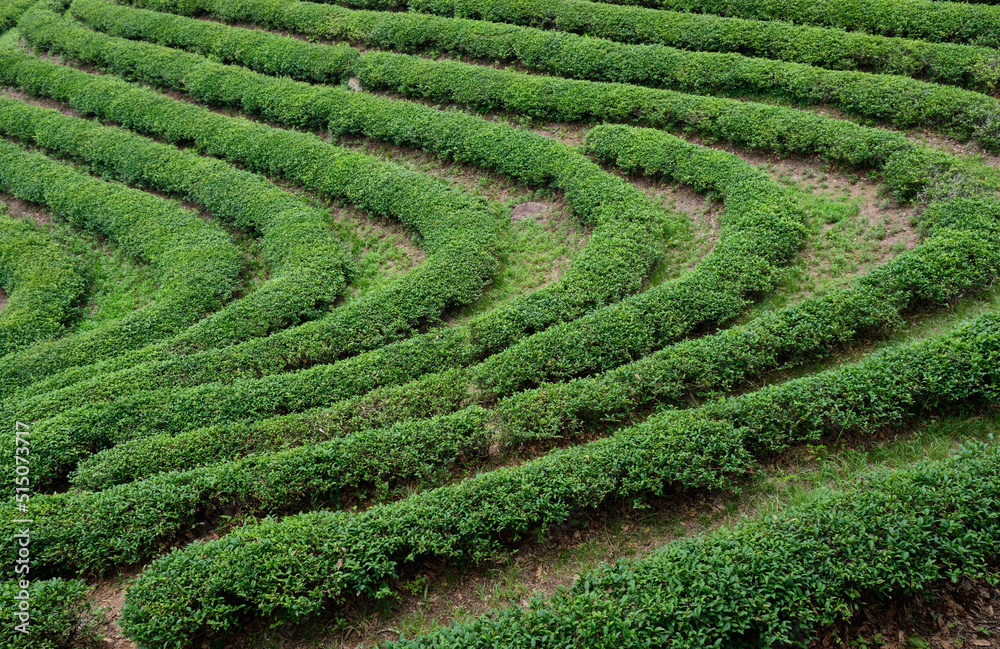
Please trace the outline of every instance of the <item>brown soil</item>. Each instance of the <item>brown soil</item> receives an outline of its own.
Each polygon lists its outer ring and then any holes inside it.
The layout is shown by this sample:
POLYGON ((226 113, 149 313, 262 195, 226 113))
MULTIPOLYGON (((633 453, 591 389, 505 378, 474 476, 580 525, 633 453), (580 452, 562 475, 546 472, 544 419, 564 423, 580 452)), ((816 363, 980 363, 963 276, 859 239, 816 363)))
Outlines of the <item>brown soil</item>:
POLYGON ((37 205, 6 194, 3 194, 3 200, 7 205, 7 210, 8 214, 17 219, 22 220, 26 218, 32 219, 36 224, 44 226, 53 222, 52 215, 41 207, 37 205))
POLYGON ((109 649, 137 649, 137 645, 123 635, 121 630, 116 623, 125 599, 126 583, 139 574, 140 569, 132 569, 117 576, 102 579, 93 584, 94 589, 89 598, 92 605, 93 618, 98 622, 97 630, 102 639, 103 646, 109 649))
POLYGON ((818 633, 820 639, 810 645, 811 649, 831 647, 874 649, 947 649, 1000 648, 1000 587, 986 579, 972 580, 963 578, 957 583, 945 582, 937 584, 921 595, 895 597, 883 602, 865 606, 849 620, 828 627, 818 633))
POLYGON ((7 304, 9 300, 8 295, 3 288, 0 288, 0 310, 2 310, 7 304))
POLYGON ((0 96, 7 97, 31 105, 56 110, 62 114, 74 117, 80 117, 79 113, 65 105, 57 101, 50 99, 39 99, 21 91, 10 87, 0 87, 0 96))

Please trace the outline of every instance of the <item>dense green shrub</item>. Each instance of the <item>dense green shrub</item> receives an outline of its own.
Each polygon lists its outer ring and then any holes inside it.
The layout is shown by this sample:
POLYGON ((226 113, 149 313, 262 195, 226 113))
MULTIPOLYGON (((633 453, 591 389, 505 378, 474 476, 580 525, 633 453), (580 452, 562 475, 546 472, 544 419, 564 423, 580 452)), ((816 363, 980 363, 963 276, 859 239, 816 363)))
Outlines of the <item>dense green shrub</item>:
POLYGON ((384 597, 403 563, 431 557, 489 558, 504 543, 545 531, 616 498, 633 499, 672 492, 674 487, 724 487, 756 465, 754 454, 768 452, 839 429, 866 431, 907 420, 920 413, 966 401, 994 402, 1000 395, 1000 363, 996 362, 995 342, 1000 332, 1000 316, 989 314, 934 338, 877 353, 861 363, 799 379, 735 399, 717 402, 693 411, 667 411, 610 438, 554 452, 519 466, 506 468, 360 512, 314 512, 246 526, 220 540, 190 545, 154 560, 131 588, 119 622, 129 635, 141 643, 182 647, 201 631, 225 632, 246 615, 271 616, 275 621, 294 620, 317 611, 349 593, 384 597))
POLYGON ((992 201, 963 199, 929 205, 921 220, 929 236, 917 249, 906 251, 857 280, 851 287, 808 299, 714 334, 677 343, 636 361, 598 375, 562 383, 551 383, 501 399, 491 413, 499 443, 512 443, 570 435, 582 429, 618 423, 635 411, 655 404, 681 407, 692 401, 703 402, 740 385, 758 374, 813 356, 827 356, 837 345, 894 329, 906 311, 926 305, 947 305, 964 296, 991 288, 1000 274, 1000 205, 992 201))
POLYGON ((111 128, 0 96, 0 132, 89 164, 94 172, 126 183, 169 192, 207 208, 214 216, 259 237, 259 253, 276 277, 246 298, 233 303, 171 341, 175 345, 183 341, 189 348, 215 347, 239 342, 250 336, 261 336, 320 313, 343 292, 355 265, 339 241, 331 235, 326 215, 301 199, 283 191, 261 177, 216 160, 180 150, 116 128, 111 128))
POLYGON ((67 492, 51 495, 37 495, 32 498, 31 564, 34 575, 54 571, 102 571, 117 565, 141 562, 179 536, 201 527, 216 517, 237 512, 246 517, 312 508, 337 509, 393 495, 407 485, 439 481, 450 466, 466 457, 476 458, 486 453, 489 441, 484 431, 486 411, 476 407, 452 414, 419 421, 401 422, 384 429, 369 429, 332 440, 269 454, 254 454, 236 461, 163 474, 96 492, 67 492))
MULTIPOLYGON (((595 376, 562 383, 550 383, 499 400, 488 415, 495 444, 547 441, 593 427, 614 425, 636 411, 654 404, 682 406, 692 399, 703 402, 742 385, 766 371, 829 355, 840 344, 892 330, 902 321, 901 316, 912 309, 951 304, 960 297, 990 288, 1000 274, 1000 205, 963 199, 929 206, 920 221, 930 236, 919 248, 901 254, 857 281, 852 287, 809 299, 711 335, 675 343, 649 356, 595 376)), ((461 407, 472 371, 451 371, 341 402, 329 410, 256 422, 200 429, 179 435, 161 434, 120 444, 83 461, 75 473, 75 483, 88 488, 102 488, 162 471, 177 470, 256 452, 277 450, 295 444, 317 441, 365 426, 385 425, 400 418, 434 416, 461 407), (347 429, 339 421, 351 409, 358 410, 347 429), (446 386, 442 400, 428 398, 446 386), (381 414, 377 421, 365 415, 375 409, 381 414)))
MULTIPOLYGON (((925 126, 964 138, 974 137, 986 148, 1000 148, 1000 102, 992 97, 952 87, 933 85, 902 77, 829 70, 798 64, 725 53, 685 51, 661 45, 626 46, 614 42, 555 32, 524 29, 532 36, 530 45, 519 48, 518 60, 531 68, 573 78, 658 86, 698 93, 777 94, 800 103, 826 103, 858 115, 885 120, 899 127, 925 126)), ((250 42, 245 50, 215 47, 219 36, 206 30, 202 21, 116 6, 100 0, 75 0, 73 13, 97 29, 112 34, 216 53, 226 60, 237 60, 258 71, 269 72, 273 67, 259 60, 250 42)), ((227 30, 227 39, 238 40, 242 30, 215 26, 215 31, 227 30)), ((288 49, 315 47, 290 38, 286 40, 288 49)), ((340 61, 340 48, 331 51, 330 58, 340 61)))
MULTIPOLYGON (((46 488, 70 471, 77 462, 95 452, 122 442, 155 434, 173 434, 213 424, 255 420, 334 403, 385 386, 399 385, 449 366, 468 364, 469 344, 462 331, 408 340, 332 364, 315 366, 298 373, 286 373, 232 383, 208 383, 181 389, 140 390, 116 396, 116 391, 125 389, 112 382, 104 387, 109 389, 107 400, 83 405, 35 422, 32 427, 32 483, 37 488, 46 488)), ((11 426, 18 413, 29 413, 40 418, 44 406, 51 410, 57 394, 6 406, 11 426)), ((11 485, 0 487, 0 493, 12 493, 11 485)), ((135 389, 133 384, 123 382, 124 387, 135 389)), ((0 449, 7 443, 0 437, 0 449)))
MULTIPOLYGON (((843 29, 938 42, 968 43, 993 48, 1000 46, 1000 6, 931 0, 650 0, 612 0, 612 4, 635 5, 764 20, 785 20, 801 24, 823 25, 843 29)), ((475 7, 479 0, 411 0, 407 3, 396 0, 338 0, 338 2, 368 8, 384 6, 387 1, 396 7, 408 6, 412 9, 437 13, 452 10, 457 5, 475 7)))
POLYGON ((587 135, 588 151, 628 172, 641 171, 722 196, 726 210, 717 244, 693 271, 572 322, 552 327, 486 360, 474 370, 478 388, 489 393, 504 395, 545 380, 558 380, 600 371, 634 360, 705 325, 722 322, 737 316, 754 297, 770 289, 780 266, 796 252, 801 242, 803 211, 781 186, 760 170, 731 154, 701 147, 659 131, 611 125, 594 127, 587 135))
MULTIPOLYGON (((829 68, 905 75, 987 92, 995 88, 1000 77, 997 52, 987 48, 868 35, 863 33, 793 25, 785 22, 748 20, 565 0, 519 4, 495 0, 444 7, 445 17, 409 12, 373 12, 307 2, 268 2, 261 0, 233 3, 222 0, 128 0, 128 4, 162 11, 195 15, 201 11, 230 22, 247 21, 327 39, 342 39, 382 48, 398 48, 406 51, 441 50, 492 60, 523 59, 558 37, 500 23, 546 27, 634 44, 653 43, 691 50, 732 52, 829 68)), ((93 16, 99 11, 94 0, 76 1, 71 9, 93 16)), ((115 27, 130 31, 146 22, 135 18, 115 27)), ((155 39, 182 37, 182 32, 157 32, 155 39)), ((166 43, 185 48, 180 39, 166 43)), ((159 18, 157 24, 165 24, 168 19, 159 18)), ((148 32, 137 37, 151 38, 148 32)))
POLYGON ((0 10, 0 35, 15 25, 21 16, 36 0, 8 0, 0 10))
MULTIPOLYGON (((701 191, 713 191, 725 197, 728 209, 719 243, 692 273, 580 319, 539 332, 478 365, 474 375, 479 388, 492 394, 508 394, 528 384, 603 370, 635 359, 707 323, 723 321, 739 314, 754 294, 769 290, 778 267, 799 248, 802 212, 774 181, 734 155, 693 145, 667 134, 621 127, 609 127, 619 136, 603 135, 607 148, 642 148, 636 155, 644 159, 652 148, 658 156, 647 161, 662 174, 701 191)), ((45 482, 57 477, 89 452, 154 431, 167 434, 229 420, 252 419, 324 405, 385 385, 399 384, 446 366, 467 365, 483 357, 458 330, 419 338, 330 365, 318 365, 297 374, 284 374, 226 385, 212 383, 183 389, 136 390, 135 372, 125 374, 123 382, 107 375, 78 388, 72 387, 19 404, 16 412, 30 412, 36 419, 73 404, 79 407, 35 426, 36 439, 53 440, 34 469, 35 480, 45 482), (98 393, 105 402, 93 403, 98 393)), ((475 336, 478 322, 469 327, 475 336)), ((599 141, 604 131, 594 129, 599 141)))
POLYGON ((817 491, 804 502, 772 516, 760 516, 704 537, 674 541, 641 560, 627 560, 582 574, 569 590, 533 600, 527 608, 512 607, 470 622, 453 625, 416 639, 387 645, 393 649, 503 647, 510 649, 579 646, 614 649, 658 647, 666 648, 807 646, 821 627, 857 613, 861 606, 894 595, 919 592, 938 581, 986 575, 1000 550, 1000 448, 974 443, 945 460, 874 473, 842 492, 817 491))
MULTIPOLYGON (((1000 246, 997 241, 1000 206, 966 201, 931 208, 932 237, 921 248, 902 256, 861 280, 855 288, 811 300, 724 332, 683 343, 594 379, 549 385, 502 400, 490 413, 474 407, 455 415, 358 435, 315 447, 254 456, 244 460, 160 475, 95 495, 87 493, 43 497, 43 515, 36 514, 36 524, 43 529, 44 563, 100 569, 119 561, 138 561, 164 540, 235 501, 244 513, 295 509, 304 494, 343 495, 325 467, 360 461, 353 447, 376 449, 400 443, 396 430, 405 432, 401 456, 420 450, 420 468, 384 460, 397 481, 445 466, 471 447, 450 447, 448 434, 441 434, 440 449, 425 451, 419 430, 431 430, 432 439, 441 423, 467 426, 460 439, 475 440, 480 452, 492 443, 549 440, 582 423, 611 422, 652 401, 680 405, 690 392, 703 399, 707 390, 726 389, 756 373, 808 355, 821 354, 827 346, 848 340, 865 331, 891 326, 911 300, 945 302, 964 292, 990 286, 1000 272, 1000 246), (86 537, 87 559, 70 547, 77 539, 86 537), (286 472, 289 464, 308 477, 308 489, 301 489, 302 479, 286 472), (113 528, 92 529, 94 519, 116 521, 113 528), (311 469, 317 455, 323 458, 321 465, 311 469)), ((116 447, 81 471, 84 482, 105 486, 169 468, 157 454, 173 455, 173 469, 185 469, 186 462, 205 463, 233 453, 234 443, 258 453, 290 442, 266 430, 306 424, 312 437, 294 443, 308 443, 343 434, 344 428, 331 426, 347 408, 365 408, 366 396, 326 413, 290 417, 253 424, 200 430, 188 436, 156 438, 116 447)), ((714 418, 720 414, 746 428, 751 449, 774 444, 767 433, 777 429, 781 448, 804 412, 827 414, 842 406, 845 393, 836 382, 803 382, 731 400, 732 407, 705 406, 701 412, 714 418), (806 409, 796 403, 804 393, 821 402, 806 409), (819 397, 828 386, 827 402, 819 397)), ((408 390, 383 391, 380 401, 424 395, 433 383, 449 382, 450 394, 427 405, 456 407, 464 395, 465 375, 454 373, 444 377, 426 377, 408 390)), ((810 419, 804 430, 826 432, 825 423, 810 419)), ((847 369, 839 383, 864 385, 847 369)), ((867 426, 845 417, 837 425, 846 427, 867 426)), ((895 402, 905 404, 905 383, 895 402)))
POLYGON ((81 462, 70 477, 74 485, 83 489, 99 490, 115 484, 123 484, 161 472, 187 469, 237 458, 253 453, 278 451, 301 445, 316 443, 360 432, 370 428, 385 428, 399 421, 421 419, 451 413, 470 403, 469 381, 465 371, 458 369, 426 375, 403 385, 379 388, 365 394, 343 400, 329 407, 263 419, 249 423, 241 421, 195 429, 177 434, 161 433, 120 443, 81 462))
POLYGON ((0 314, 0 357, 38 341, 54 337, 61 333, 85 287, 85 281, 74 261, 61 247, 30 224, 12 219, 4 213, 0 213, 0 285, 6 292, 9 299, 0 314))
POLYGON ((433 61, 390 53, 368 52, 355 66, 354 71, 368 88, 394 91, 439 101, 457 102, 482 110, 502 110, 539 119, 561 121, 604 121, 634 123, 657 128, 679 128, 708 137, 730 141, 737 145, 789 155, 817 156, 838 165, 883 171, 885 182, 901 200, 947 198, 998 187, 997 171, 972 160, 917 146, 901 134, 789 108, 714 97, 705 97, 631 85, 561 79, 470 65, 454 61, 433 61))
MULTIPOLYGON (((0 141, 0 189, 24 200, 42 204, 74 226, 105 235, 118 242, 122 249, 148 261, 155 270, 159 289, 154 302, 123 318, 90 331, 32 346, 4 357, 0 364, 30 372, 36 363, 49 367, 63 367, 109 357, 168 336, 216 309, 232 295, 242 266, 239 253, 219 226, 202 221, 193 213, 167 200, 125 186, 98 180, 83 172, 40 155, 28 153, 5 141, 0 141)), ((7 388, 9 379, 5 376, 2 384, 7 388)))
MULTIPOLYGON (((349 200, 371 213, 398 218, 419 233, 428 257, 422 265, 394 284, 372 292, 319 319, 238 345, 179 357, 174 347, 162 347, 102 366, 69 373, 73 379, 88 378, 107 369, 125 371, 137 362, 147 361, 134 371, 159 386, 239 378, 273 373, 381 346, 438 317, 447 307, 476 299, 496 268, 496 221, 482 201, 444 183, 366 155, 333 146, 312 135, 277 129, 245 120, 231 118, 112 79, 87 74, 14 52, 0 52, 0 76, 8 83, 69 102, 77 109, 174 142, 194 142, 200 149, 244 165, 256 171, 293 179, 322 196, 349 200)), ((51 371, 41 357, 33 365, 0 363, 0 377, 24 387, 51 371)))
POLYGON ((237 67, 216 64, 197 56, 150 44, 117 39, 76 27, 49 11, 29 11, 18 26, 35 47, 57 49, 64 54, 160 85, 184 90, 201 101, 237 107, 289 125, 327 128, 336 135, 356 134, 432 152, 440 156, 484 166, 529 184, 548 184, 562 190, 578 218, 598 226, 570 269, 553 285, 511 301, 478 318, 472 329, 478 343, 490 354, 529 334, 639 291, 651 266, 663 228, 662 215, 642 192, 605 171, 559 141, 459 112, 443 112, 415 103, 396 101, 339 88, 312 86, 299 82, 269 77, 237 67))
POLYGON ((33 649, 80 649, 98 646, 97 627, 99 619, 86 598, 91 589, 80 579, 65 580, 58 578, 47 580, 38 580, 31 577, 28 589, 21 589, 19 581, 8 580, 0 583, 0 616, 5 622, 0 644, 5 647, 24 647, 29 646, 33 649), (14 615, 20 610, 18 606, 23 590, 27 590, 30 612, 27 635, 22 634, 16 627, 22 621, 14 615))

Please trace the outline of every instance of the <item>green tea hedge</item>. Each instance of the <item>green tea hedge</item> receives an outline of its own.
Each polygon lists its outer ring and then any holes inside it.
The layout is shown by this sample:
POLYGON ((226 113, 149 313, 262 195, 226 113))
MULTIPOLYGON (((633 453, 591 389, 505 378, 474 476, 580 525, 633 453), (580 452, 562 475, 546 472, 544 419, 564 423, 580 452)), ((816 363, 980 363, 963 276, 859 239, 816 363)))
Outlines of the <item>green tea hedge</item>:
MULTIPOLYGON (((693 145, 667 134, 635 131, 635 140, 658 151, 657 166, 667 175, 700 191, 714 191, 725 197, 728 209, 720 240, 711 254, 684 278, 654 288, 587 317, 540 332, 479 364, 473 372, 478 389, 493 395, 507 394, 542 380, 602 370, 637 358, 707 323, 720 322, 739 314, 753 295, 769 289, 778 266, 794 253, 800 242, 802 212, 772 179, 733 155, 693 145)), ((430 335, 330 365, 319 365, 295 374, 287 373, 229 385, 209 384, 188 388, 136 389, 135 373, 126 373, 124 382, 105 376, 98 385, 105 402, 95 403, 95 390, 70 388, 23 403, 16 409, 41 417, 59 407, 78 407, 36 426, 36 439, 55 435, 58 445, 46 446, 44 470, 35 466, 35 480, 51 480, 89 452, 154 431, 163 435, 237 419, 254 419, 328 404, 381 386, 399 384, 444 367, 469 364, 483 357, 458 331, 430 335)), ((627 127, 616 127, 625 139, 632 131, 627 127)), ((469 327, 475 336, 478 322, 469 327)))
POLYGON ((21 588, 20 579, 0 581, 0 614, 5 622, 0 640, 3 647, 19 647, 30 646, 34 649, 72 649, 97 646, 99 617, 86 597, 92 589, 84 581, 77 579, 66 580, 58 578, 46 580, 38 580, 26 575, 20 575, 29 581, 28 589, 21 588), (19 606, 20 601, 30 601, 30 616, 27 621, 27 636, 16 627, 24 622, 16 614, 22 612, 19 606))
POLYGON ((176 433, 161 433, 120 443, 79 463, 71 476, 72 484, 81 489, 96 490, 145 478, 154 474, 174 470, 184 470, 234 459, 253 453, 272 452, 358 433, 370 428, 384 428, 401 421, 423 419, 451 413, 470 404, 469 381, 464 370, 455 369, 426 375, 403 385, 380 388, 339 402, 332 406, 262 419, 250 423, 239 421, 176 433))
MULTIPOLYGON (((320 38, 362 42, 369 46, 407 51, 442 50, 484 59, 504 61, 529 56, 551 39, 531 30, 503 23, 558 30, 633 44, 651 43, 698 51, 738 52, 745 55, 807 64, 826 68, 901 75, 988 92, 996 87, 1000 74, 997 68, 997 51, 983 47, 937 43, 804 26, 778 21, 750 20, 567 0, 519 4, 497 0, 440 7, 444 16, 405 12, 375 12, 307 2, 272 3, 261 0, 233 3, 216 0, 129 0, 126 4, 167 12, 196 15, 202 12, 228 22, 250 22, 320 38)), ((76 1, 72 11, 83 9, 92 17, 98 9, 94 0, 76 1)), ((130 30, 143 22, 136 21, 117 28, 130 30)), ((156 38, 171 38, 161 32, 156 38)))
POLYGON ((214 216, 259 237, 260 256, 276 277, 246 298, 233 303, 181 334, 181 340, 191 348, 223 346, 272 332, 318 314, 343 293, 355 265, 339 241, 332 236, 326 215, 301 199, 283 191, 256 174, 245 172, 218 160, 183 151, 116 128, 111 128, 0 96, 0 132, 88 164, 95 173, 126 183, 168 192, 209 209, 214 216))
MULTIPOLYGON (((898 127, 927 126, 961 138, 975 137, 985 148, 1000 149, 1000 101, 985 95, 952 87, 929 84, 900 76, 876 75, 852 71, 833 71, 801 64, 747 57, 740 54, 686 51, 661 45, 626 46, 609 41, 555 32, 525 29, 531 36, 530 46, 521 47, 518 60, 533 69, 573 78, 657 86, 697 93, 775 94, 799 103, 826 103, 856 115, 884 120, 898 127)), ((257 59, 250 41, 245 50, 233 48, 222 51, 216 45, 219 36, 206 30, 202 21, 118 6, 96 0, 75 0, 73 13, 94 28, 112 34, 216 53, 226 60, 240 61, 251 68, 268 73, 272 67, 257 59)), ((254 32, 216 26, 213 31, 226 30, 226 38, 248 40, 260 37, 254 32)), ((313 46, 288 38, 286 47, 307 49, 313 46)), ((329 56, 339 62, 340 48, 332 49, 329 56)))
MULTIPOLYGON (((66 367, 116 355, 166 337, 219 308, 231 295, 237 284, 242 265, 240 255, 219 225, 207 223, 175 203, 119 184, 100 181, 81 171, 2 141, 0 145, 0 189, 24 200, 40 204, 73 225, 112 238, 126 251, 148 261, 155 270, 159 288, 155 302, 97 329, 32 346, 4 357, 0 365, 13 368, 19 375, 31 374, 37 363, 46 367, 66 367)), ((7 374, 0 381, 0 385, 8 389, 12 382, 7 374)))
MULTIPOLYGON (((70 102, 77 109, 171 141, 193 142, 204 152, 224 157, 256 171, 293 179, 324 197, 346 199, 375 214, 397 217, 420 234, 428 257, 422 265, 396 283, 373 292, 317 320, 238 345, 186 355, 185 340, 85 371, 70 372, 70 382, 102 375, 108 371, 130 372, 162 386, 218 380, 242 367, 243 375, 258 376, 317 362, 324 358, 375 347, 408 334, 412 329, 438 317, 445 308, 475 300, 496 268, 496 221, 483 202, 441 182, 363 154, 335 147, 312 135, 277 129, 245 120, 234 119, 112 79, 95 76, 13 52, 0 54, 0 77, 25 90, 70 102)), ((57 368, 36 369, 29 378, 23 364, 6 366, 0 361, 0 376, 19 375, 18 387, 25 386, 57 368)), ((49 386, 67 385, 56 378, 49 386)))
MULTIPOLYGON (((1000 204, 978 200, 961 199, 929 206, 920 220, 929 237, 916 249, 902 253, 846 288, 765 314, 748 323, 694 339, 681 341, 632 363, 593 376, 560 383, 550 383, 500 399, 488 413, 493 442, 503 445, 547 441, 582 430, 618 424, 631 413, 655 405, 683 406, 691 400, 703 402, 746 383, 767 371, 830 355, 839 345, 862 338, 880 336, 896 328, 909 311, 951 304, 962 297, 989 289, 1000 274, 1000 204)), ((122 443, 81 462, 74 475, 75 484, 89 488, 101 488, 163 471, 178 470, 257 452, 276 451, 291 445, 319 441, 340 434, 342 413, 356 407, 360 414, 351 418, 351 432, 376 423, 365 414, 375 408, 368 400, 378 399, 381 426, 395 420, 387 417, 429 417, 459 409, 476 367, 430 376, 339 403, 331 409, 258 421, 251 425, 238 423, 177 434, 159 434, 122 443), (444 387, 444 401, 430 398, 444 387)))
MULTIPOLYGON (((784 20, 796 23, 828 26, 842 29, 938 42, 965 43, 994 48, 1000 45, 1000 6, 930 0, 627 0, 615 0, 613 4, 634 5, 763 20, 784 20)), ((408 3, 387 0, 398 7, 407 6, 418 11, 445 12, 456 6, 476 6, 474 0, 412 0, 408 3)), ((346 0, 357 7, 383 6, 386 0, 346 0)))
POLYGON ((799 379, 735 399, 718 402, 695 411, 668 411, 604 440, 552 452, 545 457, 356 513, 316 512, 248 525, 221 539, 187 546, 153 561, 131 588, 119 623, 138 642, 160 646, 185 646, 195 634, 229 630, 248 614, 288 622, 316 612, 349 593, 384 597, 403 563, 432 557, 477 560, 488 558, 506 543, 570 522, 584 512, 615 499, 633 499, 672 492, 673 487, 724 487, 756 465, 755 453, 766 454, 800 440, 812 439, 841 428, 863 431, 908 420, 917 414, 961 402, 993 403, 1000 395, 1000 370, 995 343, 1000 331, 1000 316, 989 314, 934 338, 882 351, 861 363, 799 379))
POLYGON ((220 515, 236 513, 248 517, 313 508, 338 509, 397 494, 403 487, 424 482, 439 482, 452 464, 486 454, 489 440, 483 429, 486 411, 475 407, 452 414, 419 421, 401 422, 384 429, 369 429, 324 442, 267 454, 254 454, 240 460, 163 474, 96 492, 67 492, 34 496, 31 501, 32 526, 31 545, 32 572, 36 574, 79 571, 100 573, 117 565, 139 563, 167 547, 174 538, 200 528, 220 515))
POLYGON ((995 446, 969 444, 949 459, 872 473, 844 491, 817 490, 807 501, 772 516, 753 517, 735 528, 670 543, 646 557, 592 570, 580 576, 571 588, 546 598, 536 597, 527 608, 508 608, 471 622, 455 624, 412 640, 388 643, 392 649, 502 647, 510 649, 579 646, 599 648, 664 648, 808 646, 822 627, 857 614, 861 607, 895 595, 918 593, 938 581, 989 575, 1000 551, 1000 450, 995 446))
POLYGON ((148 82, 184 90, 201 101, 237 107, 292 126, 327 127, 334 135, 355 134, 431 152, 442 157, 487 167, 525 183, 550 185, 562 190, 578 217, 597 226, 584 249, 558 283, 518 298, 477 319, 473 334, 488 352, 494 352, 535 331, 575 317, 639 290, 652 264, 663 228, 661 214, 642 192, 603 170, 564 144, 545 137, 455 111, 445 112, 414 103, 396 101, 339 88, 321 87, 267 76, 155 45, 118 39, 76 27, 49 11, 29 11, 18 26, 35 47, 51 48, 83 61, 105 65, 118 72, 143 78, 148 82))
POLYGON ((73 259, 57 244, 31 224, 15 220, 4 213, 0 213, 0 285, 8 295, 8 301, 0 313, 0 357, 39 341, 55 337, 64 331, 67 322, 73 314, 73 308, 85 289, 85 281, 73 259))

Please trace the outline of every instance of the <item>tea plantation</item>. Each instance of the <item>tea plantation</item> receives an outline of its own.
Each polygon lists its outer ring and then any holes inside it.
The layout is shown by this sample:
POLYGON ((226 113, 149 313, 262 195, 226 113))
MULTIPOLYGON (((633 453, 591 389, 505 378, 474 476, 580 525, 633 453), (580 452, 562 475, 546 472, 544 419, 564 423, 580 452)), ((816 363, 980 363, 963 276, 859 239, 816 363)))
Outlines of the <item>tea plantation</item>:
POLYGON ((661 648, 814 646, 834 626, 859 618, 864 607, 955 583, 1000 578, 1000 292, 1000 2, 993 0, 58 0, 4 0, 0 10, 0 339, 2 646, 144 648, 456 647, 661 648))

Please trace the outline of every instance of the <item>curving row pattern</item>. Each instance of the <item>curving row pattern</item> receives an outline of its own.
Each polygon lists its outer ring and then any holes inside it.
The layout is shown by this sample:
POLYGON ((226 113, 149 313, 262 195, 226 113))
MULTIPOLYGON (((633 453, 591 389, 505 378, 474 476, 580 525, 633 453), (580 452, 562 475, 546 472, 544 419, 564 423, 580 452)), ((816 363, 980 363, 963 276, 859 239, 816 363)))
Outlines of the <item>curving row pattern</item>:
MULTIPOLYGON (((936 414, 990 409, 1000 396, 1000 340, 993 288, 1000 271, 1000 174, 987 153, 999 145, 995 5, 931 0, 763 3, 724 0, 623 2, 478 0, 350 0, 325 4, 287 0, 36 0, 0 10, 0 66, 0 124, 0 191, 45 208, 64 226, 104 236, 153 270, 152 302, 104 325, 72 334, 89 276, 75 254, 27 223, 0 219, 0 285, 11 297, 0 313, 1 425, 31 422, 32 598, 55 647, 86 613, 86 580, 141 565, 116 623, 143 648, 229 642, 250 621, 293 624, 343 614, 347 601, 391 598, 399 580, 426 561, 475 564, 620 505, 692 490, 736 489, 779 453, 830 434, 870 435, 936 414), (762 306, 814 232, 817 202, 749 160, 756 154, 809 158, 881 181, 887 195, 920 206, 916 242, 833 291, 797 297, 779 309, 762 306), (476 309, 507 263, 510 211, 427 171, 358 150, 357 141, 493 174, 519 186, 554 190, 589 235, 567 269, 544 287, 476 309), (401 222, 422 250, 423 261, 395 280, 360 293, 356 255, 318 201, 351 203, 368 216, 401 222), (719 201, 718 231, 706 255, 661 281, 663 249, 684 230, 642 187, 683 185, 719 201), (909 327, 913 317, 978 301, 977 317, 819 372, 807 369, 850 346, 862 350, 909 327), (571 143, 541 133, 533 119, 585 127, 587 133, 571 143), (963 140, 963 148, 931 146, 912 127, 963 140), (796 368, 801 377, 777 382, 774 373, 796 368)), ((668 646, 797 643, 867 597, 917 589, 943 576, 983 574, 996 555, 996 449, 989 443, 948 460, 884 475, 844 496, 823 496, 783 519, 751 521, 739 530, 669 545, 650 557, 589 573, 566 593, 408 641, 400 646, 668 646), (721 574, 732 588, 709 604, 708 573, 721 574)), ((18 502, 9 483, 0 506, 0 534, 17 533, 18 502)), ((12 469, 15 441, 2 438, 3 466, 12 469)), ((0 566, 13 571, 17 547, 6 548, 0 566)))

